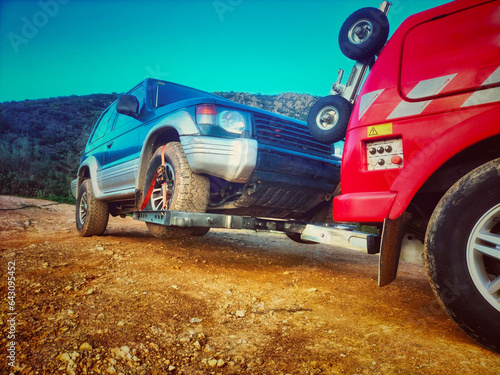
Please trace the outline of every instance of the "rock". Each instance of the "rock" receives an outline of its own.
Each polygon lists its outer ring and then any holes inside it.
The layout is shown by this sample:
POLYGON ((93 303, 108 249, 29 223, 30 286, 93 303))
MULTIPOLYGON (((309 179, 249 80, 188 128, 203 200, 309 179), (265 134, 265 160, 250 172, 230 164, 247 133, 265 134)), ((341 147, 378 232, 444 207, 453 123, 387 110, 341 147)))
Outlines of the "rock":
POLYGON ((201 343, 200 345, 199 341, 195 341, 193 345, 194 345, 194 346, 197 350, 201 350, 201 343))
POLYGON ((113 251, 109 250, 106 250, 102 252, 103 255, 112 256, 114 254, 113 251))
POLYGON ((112 365, 116 365, 117 361, 113 358, 107 358, 107 361, 112 365))
POLYGON ((217 365, 218 361, 216 359, 212 359, 208 361, 208 365, 212 367, 215 367, 217 365))
POLYGON ((130 348, 127 346, 123 346, 119 349, 122 349, 120 350, 126 354, 128 354, 130 352, 130 348))
POLYGON ((178 289, 178 286, 176 285, 171 285, 171 288, 176 289, 178 289))
POLYGON ((58 359, 63 362, 66 362, 70 360, 71 359, 69 354, 67 353, 62 353, 58 355, 57 358, 58 359))
POLYGON ((42 268, 46 268, 50 265, 49 264, 48 262, 42 262, 42 268))
POLYGON ((261 366, 264 362, 262 358, 256 358, 258 359, 254 362, 258 365, 261 366))
POLYGON ((246 313, 244 310, 237 310, 235 314, 236 316, 240 318, 245 317, 246 313))
POLYGON ((219 359, 217 362, 217 367, 223 367, 225 365, 225 361, 223 359, 219 359))
POLYGON ((111 365, 107 367, 105 371, 106 371, 107 374, 116 374, 116 370, 113 365, 111 365))
POLYGON ((190 320, 190 324, 191 323, 193 324, 202 322, 204 320, 201 318, 191 318, 190 320))
POLYGON ((92 350, 92 346, 87 342, 85 342, 81 344, 79 348, 81 350, 92 350))
POLYGON ((177 368, 175 366, 171 365, 168 367, 168 371, 173 371, 177 368))
POLYGON ((117 324, 117 326, 121 327, 125 325, 126 324, 122 321, 119 321, 117 324))
POLYGON ((311 288, 306 291, 312 293, 310 292, 315 292, 318 290, 315 288, 311 288))

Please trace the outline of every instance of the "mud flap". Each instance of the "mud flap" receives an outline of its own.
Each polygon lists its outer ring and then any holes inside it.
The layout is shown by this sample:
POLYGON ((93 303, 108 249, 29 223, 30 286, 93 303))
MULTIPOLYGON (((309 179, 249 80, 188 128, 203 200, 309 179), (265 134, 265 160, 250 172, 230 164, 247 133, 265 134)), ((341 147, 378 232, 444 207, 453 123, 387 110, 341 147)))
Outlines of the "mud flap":
POLYGON ((396 278, 398 267, 401 250, 402 241, 404 236, 406 224, 411 217, 411 214, 405 212, 401 216, 394 220, 386 218, 384 222, 382 234, 381 245, 379 260, 378 285, 381 287, 388 285, 390 283, 396 278))

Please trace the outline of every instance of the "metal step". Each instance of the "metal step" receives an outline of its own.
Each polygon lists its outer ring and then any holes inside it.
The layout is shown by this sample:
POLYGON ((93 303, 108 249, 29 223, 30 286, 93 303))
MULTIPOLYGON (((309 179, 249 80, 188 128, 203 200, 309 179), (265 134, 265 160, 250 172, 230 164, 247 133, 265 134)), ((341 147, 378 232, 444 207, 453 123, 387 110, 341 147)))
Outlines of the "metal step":
POLYGON ((303 240, 358 250, 372 254, 378 253, 380 246, 380 236, 356 231, 356 227, 351 225, 311 223, 293 220, 249 217, 244 216, 203 213, 187 212, 164 210, 166 211, 135 211, 132 217, 136 220, 168 226, 187 227, 201 227, 274 231, 292 234, 300 234, 303 240))

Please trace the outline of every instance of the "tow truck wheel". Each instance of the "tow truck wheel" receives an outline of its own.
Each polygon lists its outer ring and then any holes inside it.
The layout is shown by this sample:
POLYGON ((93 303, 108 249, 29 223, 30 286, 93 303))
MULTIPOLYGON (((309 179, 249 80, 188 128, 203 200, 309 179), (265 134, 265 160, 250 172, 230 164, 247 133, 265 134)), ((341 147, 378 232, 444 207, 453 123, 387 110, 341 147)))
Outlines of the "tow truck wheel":
POLYGON ((76 224, 79 234, 83 237, 102 235, 105 231, 107 226, 109 215, 109 207, 107 203, 96 199, 92 187, 91 180, 89 179, 84 180, 79 189, 76 204, 76 224))
POLYGON ((370 7, 360 9, 349 16, 343 24, 339 34, 339 45, 342 52, 348 58, 358 61, 364 61, 378 54, 387 41, 389 30, 389 23, 386 14, 379 9, 370 7))
POLYGON ((498 171, 500 159, 496 159, 477 168, 458 181, 443 197, 434 212, 428 226, 425 243, 428 274, 435 293, 449 315, 464 331, 481 344, 493 351, 500 353, 500 179, 498 171))
MULTIPOLYGON (((209 199, 209 192, 210 186, 209 179, 205 176, 196 173, 191 170, 181 144, 178 142, 172 142, 166 145, 164 152, 165 158, 165 173, 167 178, 166 187, 166 195, 167 203, 165 209, 170 210, 193 212, 205 212, 209 199)), ((177 238, 181 238, 193 235, 198 228, 190 227, 170 227, 158 224, 150 223, 146 223, 149 231, 153 236, 164 239, 177 238)), ((151 158, 146 176, 144 188, 144 192, 148 191, 156 171, 162 164, 161 154, 163 146, 158 148, 151 158)), ((164 203, 164 198, 162 185, 157 181, 155 181, 151 198, 146 206, 146 210, 163 210, 164 203)))
POLYGON ((311 134, 317 141, 329 144, 337 142, 345 138, 347 128, 352 110, 352 106, 349 101, 342 97, 337 95, 331 95, 319 99, 312 107, 308 115, 308 128, 311 134))

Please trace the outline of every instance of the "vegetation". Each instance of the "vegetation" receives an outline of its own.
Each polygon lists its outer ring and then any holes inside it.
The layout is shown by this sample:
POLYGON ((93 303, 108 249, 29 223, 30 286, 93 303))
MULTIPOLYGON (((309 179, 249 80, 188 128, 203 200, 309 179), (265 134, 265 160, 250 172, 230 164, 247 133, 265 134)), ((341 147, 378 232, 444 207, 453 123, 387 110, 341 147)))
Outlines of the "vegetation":
MULTIPOLYGON (((65 202, 73 200, 70 191, 70 181, 75 178, 80 157, 92 128, 103 110, 117 98, 117 94, 96 94, 84 96, 74 96, 0 103, 0 194, 18 195, 43 198, 65 202)), ((286 93, 278 95, 266 95, 235 92, 215 92, 217 94, 234 101, 303 120, 307 118, 308 111, 317 99, 309 95, 286 93)))

